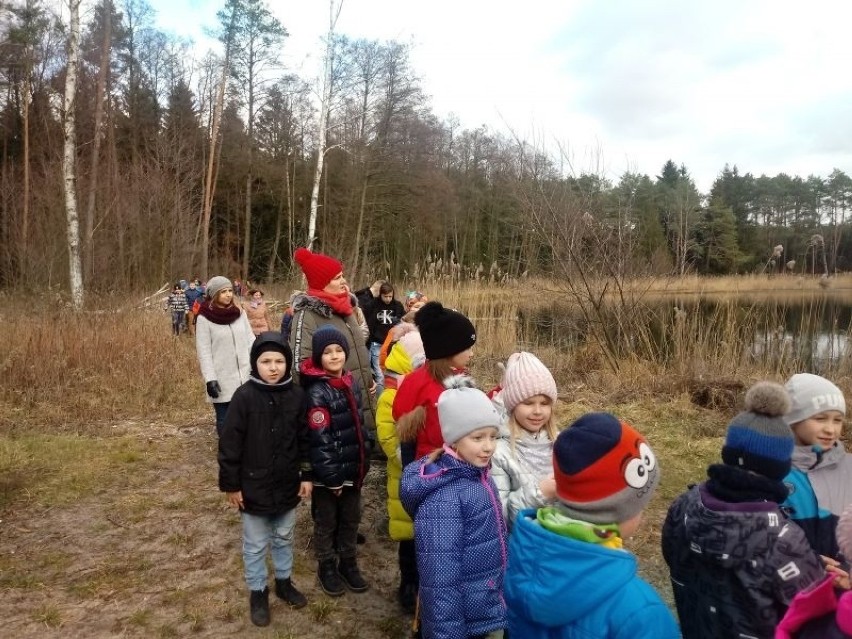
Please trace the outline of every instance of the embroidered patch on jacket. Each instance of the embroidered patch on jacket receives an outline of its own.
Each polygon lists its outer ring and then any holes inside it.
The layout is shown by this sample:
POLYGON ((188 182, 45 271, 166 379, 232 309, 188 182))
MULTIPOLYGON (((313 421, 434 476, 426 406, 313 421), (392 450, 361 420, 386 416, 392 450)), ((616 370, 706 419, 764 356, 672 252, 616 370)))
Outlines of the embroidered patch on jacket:
POLYGON ((331 419, 329 411, 326 408, 312 408, 308 414, 308 420, 309 426, 313 429, 321 429, 327 427, 331 424, 331 419))

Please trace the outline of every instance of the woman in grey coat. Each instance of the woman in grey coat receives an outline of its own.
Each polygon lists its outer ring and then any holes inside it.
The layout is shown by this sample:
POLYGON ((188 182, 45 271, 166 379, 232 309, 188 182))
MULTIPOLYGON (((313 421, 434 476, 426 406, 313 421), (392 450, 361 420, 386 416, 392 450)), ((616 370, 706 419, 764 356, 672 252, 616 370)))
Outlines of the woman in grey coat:
POLYGON ((215 410, 217 434, 221 435, 226 413, 234 391, 249 379, 251 365, 250 350, 255 337, 244 311, 234 303, 234 293, 232 283, 224 276, 215 276, 208 281, 205 293, 205 301, 201 304, 196 325, 196 349, 202 375, 206 384, 207 395, 215 410))

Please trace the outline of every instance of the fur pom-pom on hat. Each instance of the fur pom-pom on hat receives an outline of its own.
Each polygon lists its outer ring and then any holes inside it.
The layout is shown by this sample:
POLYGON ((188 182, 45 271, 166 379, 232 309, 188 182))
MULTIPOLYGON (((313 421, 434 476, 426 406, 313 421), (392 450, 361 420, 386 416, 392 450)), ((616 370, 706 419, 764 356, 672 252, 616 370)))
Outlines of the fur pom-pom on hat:
POLYGON ((342 264, 337 260, 321 253, 314 253, 306 248, 298 248, 294 253, 294 258, 304 273, 308 283, 309 288, 320 290, 324 289, 343 269, 342 264))
POLYGON ((467 375, 454 375, 445 379, 443 383, 446 389, 440 394, 437 404, 438 415, 442 436, 446 443, 452 445, 467 435, 481 428, 488 427, 499 428, 502 421, 498 412, 491 401, 484 392, 474 387, 474 381, 467 375))
POLYGON ((725 442, 722 449, 722 458, 725 464, 742 468, 778 481, 784 478, 790 470, 794 441, 793 435, 784 418, 790 407, 790 399, 784 387, 774 382, 763 381, 755 384, 747 391, 745 399, 745 410, 734 417, 728 427, 725 442))
POLYGON ((472 347, 476 341, 476 329, 467 317, 457 311, 446 308, 438 302, 428 302, 415 314, 414 321, 420 331, 427 360, 433 360, 451 357, 472 347))

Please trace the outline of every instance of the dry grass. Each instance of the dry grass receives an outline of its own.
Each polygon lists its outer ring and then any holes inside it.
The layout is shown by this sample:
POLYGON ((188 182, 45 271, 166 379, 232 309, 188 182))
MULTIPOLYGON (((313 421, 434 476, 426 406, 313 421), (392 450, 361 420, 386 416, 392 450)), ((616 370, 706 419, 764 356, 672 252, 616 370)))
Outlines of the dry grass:
MULTIPOLYGON (((126 300, 101 300, 103 311, 73 314, 52 303, 37 309, 0 295, 7 348, 0 358, 0 513, 7 531, 4 548, 19 548, 18 554, 0 552, 0 588, 9 594, 18 636, 35 636, 46 630, 77 636, 218 636, 224 629, 247 632, 237 525, 215 488, 215 455, 212 411, 206 403, 191 339, 170 337, 169 315, 158 309, 136 309, 126 300), (93 626, 87 611, 94 609, 113 616, 109 626, 93 626)), ((519 347, 536 352, 554 373, 561 393, 557 419, 562 426, 589 410, 610 410, 634 424, 648 438, 660 458, 663 484, 647 512, 644 528, 629 545, 640 558, 643 574, 669 599, 668 575, 659 553, 659 529, 669 502, 689 484, 703 480, 706 465, 717 459, 726 423, 741 405, 743 389, 759 378, 782 379, 796 363, 793 357, 770 369, 742 354, 741 332, 752 320, 733 306, 719 305, 713 315, 687 314, 660 335, 639 332, 632 350, 621 356, 615 373, 593 339, 573 344, 564 339, 576 320, 566 315, 543 327, 533 312, 568 302, 556 283, 531 281, 499 285, 441 280, 422 285, 429 296, 468 314, 477 324, 478 338, 473 373, 484 388, 500 380, 499 362, 519 347), (653 351, 657 339, 666 349, 653 351)), ((373 551, 367 571, 377 579, 369 612, 313 594, 309 608, 286 617, 279 607, 267 637, 295 636, 291 620, 323 637, 395 637, 406 627, 394 604, 395 550, 384 535, 384 502, 378 496, 364 505, 373 551)), ((300 541, 294 571, 301 584, 313 581, 313 561, 300 541)), ((287 300, 291 285, 264 287, 269 300, 287 300)), ((371 472, 371 495, 384 493, 382 467, 371 472)), ((750 283, 756 287, 761 278, 745 278, 722 293, 743 293, 750 283)), ((849 392, 852 377, 840 370, 834 379, 849 392)), ((309 527, 302 514, 296 539, 308 539, 309 527)), ((841 295, 839 278, 828 292, 841 295)))

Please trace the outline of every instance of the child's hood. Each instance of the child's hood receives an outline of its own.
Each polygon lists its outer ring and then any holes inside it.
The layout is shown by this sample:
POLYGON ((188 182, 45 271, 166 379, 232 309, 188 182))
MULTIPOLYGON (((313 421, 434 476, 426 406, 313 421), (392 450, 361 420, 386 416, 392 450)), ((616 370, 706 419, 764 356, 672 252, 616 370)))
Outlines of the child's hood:
POLYGON ((536 510, 521 511, 516 521, 510 541, 509 568, 505 585, 511 604, 521 606, 520 614, 538 624, 548 627, 561 627, 575 622, 589 615, 617 595, 636 576, 636 559, 630 552, 611 549, 561 536, 544 528, 536 522, 536 510))
POLYGON ((792 457, 792 466, 804 472, 816 469, 823 469, 835 466, 842 463, 847 453, 846 452, 842 442, 839 441, 828 450, 822 451, 818 454, 814 446, 795 446, 792 457))
POLYGON ((400 497, 406 509, 413 518, 420 505, 433 494, 444 489, 448 484, 461 480, 466 480, 476 482, 487 481, 487 469, 480 469, 457 458, 449 453, 445 452, 434 462, 430 462, 428 457, 424 457, 406 466, 404 470, 400 488, 400 497))

